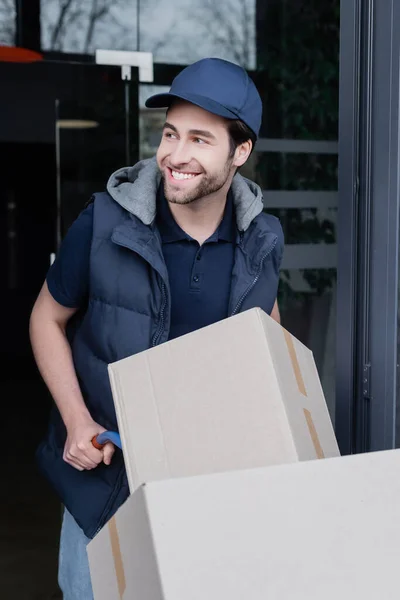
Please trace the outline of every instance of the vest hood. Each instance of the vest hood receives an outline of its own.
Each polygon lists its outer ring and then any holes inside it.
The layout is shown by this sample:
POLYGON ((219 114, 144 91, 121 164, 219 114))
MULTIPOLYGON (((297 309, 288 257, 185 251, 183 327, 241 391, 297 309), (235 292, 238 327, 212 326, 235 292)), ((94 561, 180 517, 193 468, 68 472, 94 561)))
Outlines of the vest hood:
MULTIPOLYGON (((142 221, 145 225, 149 225, 154 221, 156 213, 156 203, 157 191, 161 181, 161 174, 154 156, 153 158, 141 161, 132 167, 124 167, 114 172, 110 177, 107 184, 107 190, 110 195, 119 205, 142 221)), ((239 231, 246 231, 253 220, 263 209, 263 198, 261 189, 258 185, 236 173, 233 179, 231 187, 236 215, 237 224, 239 231)))

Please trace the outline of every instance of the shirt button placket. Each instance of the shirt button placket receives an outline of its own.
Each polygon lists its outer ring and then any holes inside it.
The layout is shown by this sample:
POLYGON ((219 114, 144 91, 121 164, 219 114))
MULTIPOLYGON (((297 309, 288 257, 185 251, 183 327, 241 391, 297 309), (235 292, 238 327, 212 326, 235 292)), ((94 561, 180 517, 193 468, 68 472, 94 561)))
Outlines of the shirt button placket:
POLYGON ((191 283, 191 288, 197 290, 201 289, 200 288, 201 282, 201 273, 199 273, 197 269, 198 269, 197 265, 201 258, 201 249, 199 248, 196 254, 195 259, 193 266, 192 276, 191 283))

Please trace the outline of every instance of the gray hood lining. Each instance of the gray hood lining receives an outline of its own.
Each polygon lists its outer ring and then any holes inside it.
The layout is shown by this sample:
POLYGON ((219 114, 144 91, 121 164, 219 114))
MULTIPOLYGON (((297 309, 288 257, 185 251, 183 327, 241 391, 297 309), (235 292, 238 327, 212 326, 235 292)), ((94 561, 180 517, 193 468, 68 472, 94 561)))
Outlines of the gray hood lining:
MULTIPOLYGON (((161 181, 161 174, 157 165, 156 157, 139 162, 132 167, 125 167, 118 170, 111 175, 107 184, 107 190, 111 197, 126 210, 135 216, 146 225, 152 224, 156 215, 156 205, 157 191, 161 181)), ((235 208, 238 231, 246 231, 255 217, 263 211, 263 198, 261 189, 258 185, 236 173, 232 183, 231 188, 235 208)))

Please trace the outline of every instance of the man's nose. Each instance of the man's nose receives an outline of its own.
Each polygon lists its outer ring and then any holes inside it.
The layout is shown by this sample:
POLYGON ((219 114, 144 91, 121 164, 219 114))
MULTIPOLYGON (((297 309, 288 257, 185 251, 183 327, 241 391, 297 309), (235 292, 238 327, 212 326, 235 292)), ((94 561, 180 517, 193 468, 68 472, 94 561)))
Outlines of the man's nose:
POLYGON ((188 164, 191 159, 190 150, 188 144, 182 140, 176 144, 170 156, 170 158, 172 165, 178 167, 179 165, 188 164))

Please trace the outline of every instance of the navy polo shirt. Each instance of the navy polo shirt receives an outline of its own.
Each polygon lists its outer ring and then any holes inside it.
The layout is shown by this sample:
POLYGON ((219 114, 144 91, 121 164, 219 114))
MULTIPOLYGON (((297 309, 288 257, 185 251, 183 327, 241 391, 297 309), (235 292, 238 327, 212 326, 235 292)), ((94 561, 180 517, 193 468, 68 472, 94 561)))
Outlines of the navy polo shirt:
POLYGON ((161 184, 157 198, 157 214, 156 223, 161 236, 163 253, 168 272, 171 292, 171 319, 169 340, 214 323, 227 317, 236 239, 236 223, 231 192, 229 192, 223 218, 217 230, 201 245, 182 230, 173 218, 161 184))

